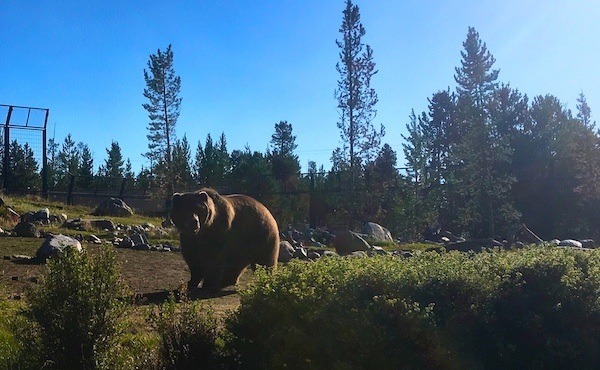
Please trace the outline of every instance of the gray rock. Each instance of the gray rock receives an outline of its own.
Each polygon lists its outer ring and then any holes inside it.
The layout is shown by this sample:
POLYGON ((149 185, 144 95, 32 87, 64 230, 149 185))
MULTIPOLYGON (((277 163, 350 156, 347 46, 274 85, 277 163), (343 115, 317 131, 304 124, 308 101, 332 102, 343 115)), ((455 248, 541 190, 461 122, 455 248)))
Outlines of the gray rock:
POLYGON ((549 241, 549 244, 552 246, 558 246, 560 244, 560 240, 558 239, 553 239, 549 241))
POLYGON ((45 261, 47 258, 52 257, 58 254, 63 252, 67 248, 72 248, 81 253, 82 249, 81 243, 77 240, 65 235, 60 234, 58 235, 49 235, 44 241, 36 253, 36 258, 41 261, 45 261))
POLYGON ((31 223, 35 221, 35 212, 31 211, 30 211, 23 213, 20 217, 20 221, 23 222, 31 223))
POLYGON ((338 254, 332 251, 326 250, 321 253, 321 257, 335 257, 339 256, 338 254))
POLYGON ((88 242, 95 244, 102 244, 102 240, 98 237, 97 236, 92 234, 93 235, 90 235, 86 238, 88 242))
POLYGON ((364 258, 368 257, 368 254, 364 251, 355 251, 347 255, 348 257, 357 258, 364 258))
POLYGON ((36 212, 33 217, 34 221, 38 221, 43 222, 48 221, 50 218, 50 212, 48 208, 44 208, 36 212))
POLYGON ((308 253, 308 259, 315 260, 320 258, 321 256, 321 254, 317 252, 313 251, 309 252, 308 253))
POLYGON ((485 239, 479 239, 471 240, 460 242, 452 243, 445 246, 447 251, 451 251, 455 250, 465 252, 470 251, 481 252, 484 248, 503 247, 503 244, 492 238, 485 239))
POLYGON ((111 198, 104 201, 98 205, 92 215, 99 216, 129 217, 133 215, 133 210, 122 200, 118 198, 111 198))
POLYGON ((347 255, 357 251, 367 251, 373 248, 358 234, 348 230, 347 230, 336 233, 333 243, 336 250, 339 255, 347 255))
POLYGON ((138 245, 148 244, 148 240, 145 234, 137 233, 133 233, 130 238, 134 246, 134 247, 138 245))
POLYGON ((16 236, 20 237, 39 238, 41 235, 40 231, 39 231, 33 223, 29 222, 20 222, 14 227, 13 232, 16 236))
POLYGON ((116 229, 115 225, 111 220, 103 219, 83 219, 78 218, 67 220, 62 226, 69 229, 90 231, 93 230, 104 230, 113 231, 116 229))
POLYGON ((367 235, 371 240, 378 241, 393 242, 393 238, 389 230, 376 223, 368 222, 363 227, 362 233, 367 235))
POLYGON ((131 248, 135 245, 134 244, 130 237, 125 237, 118 243, 118 247, 121 248, 131 248))
POLYGON ((410 258, 414 256, 414 253, 411 251, 401 250, 397 250, 392 253, 395 257, 396 256, 403 258, 410 258))
POLYGON ((293 258, 303 259, 302 260, 308 259, 308 254, 306 249, 301 247, 297 248, 294 250, 293 258))
POLYGON ((369 255, 387 255, 388 253, 381 247, 377 246, 373 246, 371 250, 369 251, 368 252, 369 255))
POLYGON ((562 240, 558 245, 558 246, 565 247, 571 247, 582 248, 582 243, 576 240, 570 239, 564 239, 566 240, 562 240))
POLYGON ((293 257, 295 251, 291 244, 286 240, 284 240, 280 242, 278 261, 279 262, 286 263, 290 261, 293 257))
POLYGON ((146 244, 137 244, 139 245, 135 245, 131 248, 135 250, 148 251, 150 250, 150 245, 146 244))
POLYGON ((593 249, 596 247, 595 242, 594 240, 590 239, 585 239, 580 241, 582 243, 582 247, 584 248, 593 249))

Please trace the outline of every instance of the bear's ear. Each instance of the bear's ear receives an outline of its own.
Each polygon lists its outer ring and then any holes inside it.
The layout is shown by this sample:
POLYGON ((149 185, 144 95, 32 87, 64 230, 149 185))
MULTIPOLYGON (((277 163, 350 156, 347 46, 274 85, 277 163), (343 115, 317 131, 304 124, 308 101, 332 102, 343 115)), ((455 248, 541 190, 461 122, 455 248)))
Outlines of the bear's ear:
POLYGON ((209 197, 208 193, 207 193, 204 191, 197 193, 197 199, 201 202, 207 202, 209 197))

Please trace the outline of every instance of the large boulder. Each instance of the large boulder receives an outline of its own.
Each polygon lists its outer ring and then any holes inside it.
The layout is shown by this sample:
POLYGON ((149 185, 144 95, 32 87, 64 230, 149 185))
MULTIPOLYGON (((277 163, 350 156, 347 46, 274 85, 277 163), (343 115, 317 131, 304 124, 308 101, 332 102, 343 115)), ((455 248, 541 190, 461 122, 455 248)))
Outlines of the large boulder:
POLYGON ((284 240, 280 242, 278 261, 279 262, 285 263, 289 262, 293 258, 295 250, 291 243, 286 240, 284 240))
POLYGON ((118 198, 111 198, 104 201, 96 207, 92 215, 99 216, 127 217, 133 215, 133 210, 122 200, 118 198))
POLYGON ((42 261, 46 261, 46 259, 55 256, 60 253, 64 252, 65 248, 72 248, 81 253, 82 249, 81 243, 77 240, 68 236, 60 234, 58 235, 48 235, 42 244, 37 251, 35 256, 37 260, 42 261))
POLYGON ((33 223, 29 222, 21 222, 14 226, 13 232, 15 235, 19 237, 38 238, 41 236, 40 232, 33 223))
POLYGON ((369 239, 375 241, 379 241, 392 242, 393 240, 392 236, 389 230, 376 223, 368 222, 363 227, 362 233, 367 235, 369 239))
POLYGON ((339 255, 347 255, 357 251, 367 251, 373 249, 366 240, 359 235, 349 230, 345 230, 336 233, 333 243, 336 250, 339 255))

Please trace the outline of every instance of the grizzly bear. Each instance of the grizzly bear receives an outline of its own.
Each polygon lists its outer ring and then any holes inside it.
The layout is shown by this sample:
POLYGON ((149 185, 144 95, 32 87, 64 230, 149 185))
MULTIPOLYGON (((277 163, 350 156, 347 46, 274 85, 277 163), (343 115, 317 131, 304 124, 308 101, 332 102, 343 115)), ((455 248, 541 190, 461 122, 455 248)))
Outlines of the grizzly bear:
POLYGON ((255 199, 244 195, 221 195, 211 188, 204 188, 195 192, 183 193, 175 193, 172 198, 170 216, 173 223, 179 231, 182 255, 190 270, 191 276, 188 286, 189 291, 195 289, 202 281, 202 289, 219 290, 228 286, 237 284, 239 277, 248 266, 257 264, 273 268, 277 265, 279 249, 279 233, 277 223, 267 208, 255 199))

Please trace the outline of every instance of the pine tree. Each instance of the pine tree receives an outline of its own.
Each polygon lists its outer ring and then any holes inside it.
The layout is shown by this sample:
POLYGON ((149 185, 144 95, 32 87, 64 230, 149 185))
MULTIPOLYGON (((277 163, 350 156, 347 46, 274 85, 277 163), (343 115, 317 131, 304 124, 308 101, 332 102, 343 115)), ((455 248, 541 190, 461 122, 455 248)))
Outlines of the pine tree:
POLYGON ((231 162, 227 148, 227 141, 223 132, 219 138, 218 142, 214 143, 210 134, 207 135, 204 147, 199 140, 197 147, 192 171, 194 180, 202 186, 207 186, 216 188, 220 188, 225 184, 225 180, 229 175, 231 171, 231 162))
POLYGON ((173 150, 173 166, 175 177, 174 181, 176 188, 186 191, 193 185, 193 180, 191 168, 191 155, 190 146, 186 136, 181 139, 176 141, 173 150))
POLYGON ((9 151, 9 168, 10 184, 11 190, 22 191, 26 192, 40 189, 40 176, 38 172, 38 165, 35 159, 33 151, 27 142, 22 146, 15 140, 10 144, 9 151))
POLYGON ((131 180, 135 179, 135 175, 132 169, 132 165, 130 159, 128 158, 125 163, 124 177, 129 180, 131 180))
POLYGON ((375 158, 380 146, 381 140, 385 132, 382 124, 377 131, 372 122, 376 115, 375 105, 378 101, 377 94, 371 86, 371 78, 377 73, 373 59, 373 49, 368 45, 363 44, 362 38, 365 34, 365 30, 360 20, 360 14, 358 6, 352 4, 352 0, 347 0, 340 29, 341 39, 335 41, 340 50, 339 56, 341 61, 336 64, 336 69, 340 76, 335 94, 338 105, 340 119, 337 125, 340 130, 343 147, 334 155, 347 163, 351 173, 351 181, 364 162, 370 162, 375 158))
POLYGON ((87 144, 81 142, 78 144, 78 148, 81 160, 77 181, 77 186, 82 189, 88 190, 92 189, 95 180, 94 175, 94 171, 93 156, 91 151, 87 144))
POLYGON ((119 179, 124 177, 124 162, 119 143, 115 141, 111 141, 111 147, 106 149, 107 157, 102 167, 101 175, 108 178, 119 179))
POLYGON ((585 126, 590 128, 593 130, 595 127, 595 122, 591 122, 591 109, 588 104, 585 95, 581 92, 577 100, 577 117, 585 126))
POLYGON ((402 144, 404 155, 408 169, 409 176, 411 177, 414 184, 422 186, 426 178, 427 153, 426 142, 426 138, 423 132, 423 128, 420 122, 426 118, 424 111, 419 118, 417 117, 413 109, 409 117, 410 121, 406 126, 408 136, 402 135, 402 138, 407 142, 402 144))
POLYGON ((56 170, 58 177, 58 182, 57 187, 63 189, 67 189, 71 176, 78 176, 80 165, 80 153, 75 142, 70 134, 68 134, 63 142, 60 150, 57 155, 56 162, 56 170))
POLYGON ((511 155, 511 149, 506 137, 500 136, 490 114, 490 105, 498 85, 497 81, 499 70, 492 69, 495 60, 474 28, 469 27, 467 38, 463 45, 461 67, 456 69, 457 94, 458 94, 456 130, 459 141, 452 151, 451 156, 452 163, 458 166, 456 171, 455 196, 459 197, 458 205, 460 218, 455 227, 470 231, 473 237, 496 237, 509 231, 517 221, 518 217, 510 197, 515 179, 508 171, 511 155))
POLYGON ((148 64, 149 71, 144 69, 144 77, 146 85, 144 96, 149 102, 142 105, 147 110, 150 121, 148 128, 149 133, 147 137, 149 141, 148 146, 149 150, 145 155, 164 179, 167 186, 167 192, 172 193, 174 185, 173 180, 172 156, 173 144, 175 140, 175 128, 180 112, 181 99, 179 95, 181 83, 180 77, 175 74, 173 63, 173 52, 170 44, 164 52, 159 49, 156 54, 151 55, 148 64))
POLYGON ((463 44, 464 49, 461 53, 462 58, 461 63, 461 67, 456 67, 455 81, 458 85, 457 90, 459 97, 468 99, 475 108, 483 109, 487 99, 497 86, 496 81, 500 71, 492 69, 495 59, 487 49, 486 44, 480 40, 478 32, 472 27, 468 28, 467 38, 463 44))
POLYGON ((298 156, 293 153, 297 146, 295 142, 296 136, 293 135, 292 125, 286 121, 281 121, 275 125, 275 132, 271 135, 270 147, 271 151, 270 155, 270 159, 272 166, 272 170, 275 176, 280 182, 284 190, 290 190, 290 186, 293 186, 292 179, 299 179, 300 166, 298 156))

